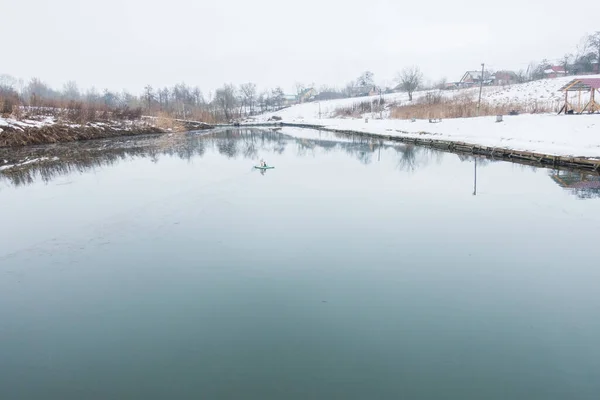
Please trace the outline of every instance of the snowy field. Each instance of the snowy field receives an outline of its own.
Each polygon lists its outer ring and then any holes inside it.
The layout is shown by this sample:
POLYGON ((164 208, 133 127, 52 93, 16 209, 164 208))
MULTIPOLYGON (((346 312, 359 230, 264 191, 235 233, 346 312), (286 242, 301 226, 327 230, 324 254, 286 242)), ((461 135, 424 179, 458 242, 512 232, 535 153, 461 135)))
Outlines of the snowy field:
MULTIPOLYGON (((264 114, 246 122, 265 123, 273 116, 282 117, 282 122, 303 124, 318 125, 337 130, 348 130, 378 134, 464 142, 469 144, 533 152, 558 156, 600 158, 600 115, 565 115, 547 114, 504 116, 504 121, 496 124, 496 117, 463 118, 445 119, 438 123, 431 123, 427 120, 417 120, 413 123, 409 120, 388 119, 384 112, 384 119, 378 119, 380 113, 366 113, 360 118, 332 118, 336 109, 365 101, 375 100, 378 96, 307 103, 293 106, 277 112, 264 114), (319 119, 319 107, 321 115, 319 119)), ((574 77, 565 77, 538 81, 503 87, 484 87, 483 101, 499 104, 513 102, 542 101, 551 103, 558 107, 562 105, 564 94, 558 90, 574 77)), ((403 93, 385 94, 386 103, 402 104, 408 101, 407 95, 403 93)), ((463 95, 467 93, 478 94, 478 88, 443 92, 445 96, 463 95)), ((577 93, 573 93, 570 99, 576 106, 579 100, 577 93)), ((426 92, 414 93, 415 98, 426 95, 426 92)), ((587 96, 582 95, 581 102, 587 101, 587 96)))

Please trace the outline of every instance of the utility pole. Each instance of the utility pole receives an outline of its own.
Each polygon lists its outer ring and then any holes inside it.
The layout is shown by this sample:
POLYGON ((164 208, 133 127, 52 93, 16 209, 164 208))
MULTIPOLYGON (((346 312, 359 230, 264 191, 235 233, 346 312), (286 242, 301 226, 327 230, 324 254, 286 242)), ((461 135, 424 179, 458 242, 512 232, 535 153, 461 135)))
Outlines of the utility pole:
POLYGON ((480 87, 478 105, 477 114, 479 117, 480 113, 480 107, 481 103, 482 91, 484 76, 484 63, 481 64, 482 68, 482 71, 480 79, 480 87))
POLYGON ((383 119, 382 114, 383 107, 382 94, 382 89, 380 86, 379 91, 379 105, 380 115, 380 119, 383 119))

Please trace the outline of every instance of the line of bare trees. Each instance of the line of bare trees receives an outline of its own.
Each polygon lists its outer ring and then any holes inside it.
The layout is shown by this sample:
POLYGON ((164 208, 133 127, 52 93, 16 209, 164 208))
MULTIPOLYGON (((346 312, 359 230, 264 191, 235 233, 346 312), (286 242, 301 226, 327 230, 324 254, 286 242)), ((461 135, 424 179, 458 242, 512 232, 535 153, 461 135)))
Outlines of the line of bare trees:
POLYGON ((23 115, 48 114, 62 113, 62 116, 69 117, 73 114, 72 110, 84 110, 79 120, 88 120, 101 117, 124 116, 128 118, 139 118, 142 114, 203 121, 210 123, 229 121, 265 112, 278 110, 285 106, 285 95, 281 87, 263 91, 259 93, 256 84, 250 82, 239 85, 225 84, 206 98, 200 88, 181 83, 170 87, 157 88, 147 85, 139 96, 126 91, 118 92, 106 89, 100 92, 94 88, 84 91, 80 90, 76 82, 70 81, 64 84, 61 90, 56 90, 36 77, 27 83, 4 73, 0 77, 0 115, 19 118, 23 115))

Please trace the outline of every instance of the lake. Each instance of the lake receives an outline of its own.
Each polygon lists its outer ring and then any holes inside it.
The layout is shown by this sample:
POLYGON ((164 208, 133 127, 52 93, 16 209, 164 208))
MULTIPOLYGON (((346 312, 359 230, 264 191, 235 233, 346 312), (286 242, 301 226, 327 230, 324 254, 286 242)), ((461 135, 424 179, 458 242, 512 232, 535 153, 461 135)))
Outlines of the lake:
POLYGON ((363 399, 598 399, 600 395, 600 261, 600 181, 597 176, 567 170, 557 171, 437 151, 421 147, 311 130, 284 128, 278 131, 247 129, 86 142, 0 152, 0 159, 25 165, 0 171, 0 399, 363 399), (261 172, 253 168, 261 157, 276 169, 261 172))

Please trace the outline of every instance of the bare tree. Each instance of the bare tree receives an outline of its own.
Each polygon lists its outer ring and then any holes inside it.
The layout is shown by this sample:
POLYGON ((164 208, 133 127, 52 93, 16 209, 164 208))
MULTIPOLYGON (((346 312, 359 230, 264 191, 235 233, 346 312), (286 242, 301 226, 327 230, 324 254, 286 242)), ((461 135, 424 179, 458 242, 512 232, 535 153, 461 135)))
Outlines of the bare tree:
POLYGON ((302 92, 306 89, 306 85, 300 82, 296 82, 295 84, 296 92, 297 96, 300 96, 302 92))
POLYGON ((364 71, 357 79, 357 86, 373 86, 374 84, 374 74, 370 71, 364 71))
POLYGON ((85 98, 86 102, 91 103, 98 103, 100 98, 100 95, 94 86, 93 88, 88 89, 85 94, 85 98))
POLYGON ((167 110, 169 106, 170 91, 168 87, 164 87, 166 88, 160 89, 157 91, 158 95, 158 99, 160 106, 162 110, 167 110))
POLYGON ((274 103, 277 107, 278 108, 282 108, 283 106, 284 101, 285 97, 282 87, 278 87, 272 90, 272 98, 274 103))
POLYGON ((434 90, 435 89, 442 90, 446 89, 447 83, 447 78, 445 77, 443 77, 433 85, 434 90))
POLYGON ((0 115, 5 114, 12 114, 14 110, 21 110, 17 107, 20 102, 18 94, 14 87, 17 81, 11 75, 2 74, 0 77, 0 115))
POLYGON ((589 35, 587 39, 587 43, 590 48, 593 49, 596 54, 596 60, 599 64, 600 62, 600 31, 598 31, 593 34, 589 35))
POLYGON ((196 106, 200 106, 201 105, 205 102, 203 94, 201 90, 197 85, 192 91, 193 98, 196 106))
POLYGON ((10 75, 6 74, 0 74, 0 88, 6 89, 7 90, 11 89, 15 89, 17 84, 17 79, 10 75))
POLYGON ((148 109, 150 109, 152 104, 155 100, 155 96, 154 91, 151 85, 147 85, 144 89, 144 99, 147 105, 148 109))
POLYGON ((37 78, 32 78, 25 89, 26 95, 25 97, 30 97, 30 105, 36 106, 41 99, 55 99, 60 98, 60 93, 54 90, 44 82, 37 78))
POLYGON ((245 83, 240 86, 240 90, 243 98, 244 105, 249 106, 251 116, 254 112, 254 107, 256 96, 257 89, 256 88, 256 84, 252 83, 245 83))
POLYGON ((109 107, 114 107, 119 101, 119 95, 108 90, 109 89, 104 89, 103 95, 102 97, 105 105, 109 107))
POLYGON ((412 101, 413 97, 412 96, 413 92, 418 89, 421 84, 422 84, 423 76, 419 68, 415 66, 405 68, 402 72, 398 74, 397 79, 403 90, 407 92, 409 97, 409 101, 412 101))
POLYGON ((214 100, 218 108, 222 110, 224 118, 228 121, 232 119, 232 111, 236 105, 236 93, 235 86, 231 84, 225 84, 222 88, 218 89, 215 93, 215 98, 214 100))
POLYGON ((546 75, 545 71, 549 69, 551 66, 550 62, 546 59, 543 59, 539 64, 531 63, 530 66, 531 70, 530 72, 531 76, 531 80, 538 80, 543 79, 547 76, 546 75))
POLYGON ((263 112, 267 111, 268 101, 269 95, 268 91, 264 91, 258 96, 257 100, 258 108, 259 106, 261 112, 263 112))
POLYGON ((517 83, 525 83, 527 80, 527 76, 526 72, 522 69, 520 69, 520 70, 516 72, 516 79, 517 83))
POLYGON ((67 81, 63 86, 62 97, 68 100, 79 100, 81 96, 79 89, 76 82, 74 81, 67 81))

